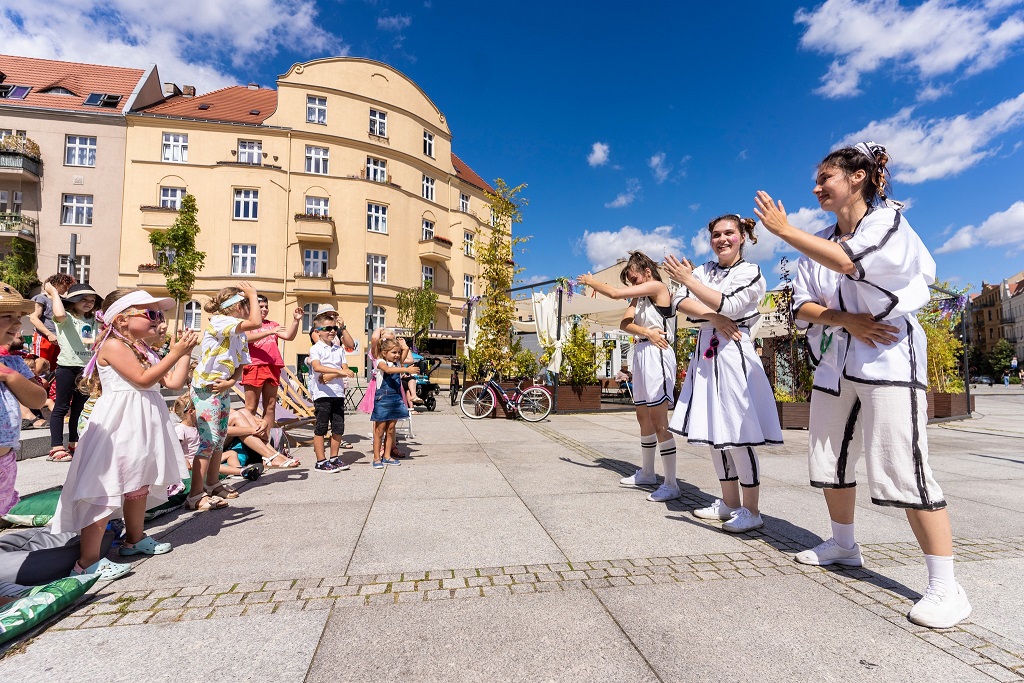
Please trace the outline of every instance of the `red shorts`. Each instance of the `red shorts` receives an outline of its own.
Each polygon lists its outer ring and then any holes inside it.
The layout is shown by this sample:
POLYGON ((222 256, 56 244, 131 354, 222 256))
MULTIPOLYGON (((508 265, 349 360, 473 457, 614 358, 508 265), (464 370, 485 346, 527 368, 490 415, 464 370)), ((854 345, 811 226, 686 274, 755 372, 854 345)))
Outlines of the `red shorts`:
POLYGON ((270 382, 273 386, 279 386, 282 367, 261 364, 257 365, 250 364, 244 367, 241 383, 244 386, 249 386, 258 388, 270 382))
POLYGON ((56 370, 56 362, 59 352, 59 348, 57 344, 49 342, 47 338, 36 332, 33 335, 31 352, 37 356, 45 359, 49 362, 51 371, 56 370))

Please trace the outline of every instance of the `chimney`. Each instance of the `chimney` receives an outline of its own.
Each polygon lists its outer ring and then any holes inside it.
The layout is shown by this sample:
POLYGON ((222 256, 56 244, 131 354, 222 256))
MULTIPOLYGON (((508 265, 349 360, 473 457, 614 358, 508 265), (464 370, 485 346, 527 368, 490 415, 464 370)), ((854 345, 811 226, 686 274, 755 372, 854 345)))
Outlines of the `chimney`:
POLYGON ((169 97, 181 95, 182 91, 178 87, 177 85, 171 82, 164 82, 163 85, 163 93, 164 97, 169 97))
POLYGON ((258 90, 261 86, 257 83, 248 83, 247 88, 250 90, 258 90))
POLYGON ((196 94, 196 90, 195 86, 187 85, 182 85, 182 95, 185 97, 194 97, 196 94))

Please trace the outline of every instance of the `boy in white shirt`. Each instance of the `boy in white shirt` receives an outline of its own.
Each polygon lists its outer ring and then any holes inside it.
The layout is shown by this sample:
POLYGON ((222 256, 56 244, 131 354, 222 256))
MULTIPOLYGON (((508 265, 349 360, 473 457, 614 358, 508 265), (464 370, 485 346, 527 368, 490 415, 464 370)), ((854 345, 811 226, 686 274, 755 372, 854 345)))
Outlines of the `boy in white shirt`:
POLYGON ((314 449, 317 460, 315 467, 319 471, 334 472, 350 469, 338 456, 344 430, 345 377, 354 377, 354 373, 347 366, 344 346, 335 345, 338 327, 327 314, 320 313, 314 319, 313 326, 320 339, 309 350, 307 363, 314 377, 311 385, 315 410, 314 449), (325 452, 325 437, 329 427, 331 431, 331 458, 327 458, 325 452))

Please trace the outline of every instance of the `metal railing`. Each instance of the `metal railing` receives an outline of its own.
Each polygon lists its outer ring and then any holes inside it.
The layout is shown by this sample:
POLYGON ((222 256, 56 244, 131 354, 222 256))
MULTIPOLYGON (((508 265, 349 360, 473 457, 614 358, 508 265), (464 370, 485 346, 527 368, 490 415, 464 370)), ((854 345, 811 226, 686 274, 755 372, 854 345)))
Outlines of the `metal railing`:
POLYGON ((42 163, 19 152, 4 151, 0 150, 0 169, 19 169, 28 171, 38 177, 42 177, 42 163))

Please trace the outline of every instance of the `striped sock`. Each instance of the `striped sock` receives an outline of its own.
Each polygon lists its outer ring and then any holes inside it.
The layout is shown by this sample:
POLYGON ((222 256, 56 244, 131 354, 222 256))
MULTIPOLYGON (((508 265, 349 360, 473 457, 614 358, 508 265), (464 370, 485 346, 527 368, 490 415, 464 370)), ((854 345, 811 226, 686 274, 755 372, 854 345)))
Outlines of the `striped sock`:
POLYGON ((676 446, 673 436, 666 441, 658 443, 664 469, 665 484, 671 486, 678 486, 676 474, 676 467, 677 461, 676 446))
POLYGON ((657 442, 656 435, 641 435, 642 471, 642 477, 651 477, 655 476, 655 458, 657 446, 657 442))

